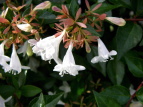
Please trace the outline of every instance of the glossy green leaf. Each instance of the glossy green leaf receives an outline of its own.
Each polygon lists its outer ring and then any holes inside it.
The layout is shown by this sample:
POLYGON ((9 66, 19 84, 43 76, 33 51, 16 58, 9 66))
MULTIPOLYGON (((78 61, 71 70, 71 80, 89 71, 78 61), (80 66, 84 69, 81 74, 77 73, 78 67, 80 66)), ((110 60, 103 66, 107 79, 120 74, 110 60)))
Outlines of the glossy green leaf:
POLYGON ((12 96, 15 90, 14 87, 13 87, 9 85, 0 85, 0 95, 4 98, 6 99, 7 98, 10 96, 12 96))
POLYGON ((54 19, 57 17, 55 15, 51 13, 46 10, 39 10, 37 14, 37 17, 41 23, 42 24, 47 24, 57 22, 57 19, 54 19))
POLYGON ((76 13, 79 7, 77 0, 71 0, 71 2, 69 6, 69 12, 70 12, 72 17, 75 17, 76 15, 76 13))
POLYGON ((27 70, 23 71, 19 74, 18 82, 19 86, 20 87, 25 84, 26 78, 26 76, 27 70))
POLYGON ((115 38, 117 46, 117 51, 118 55, 117 53, 117 58, 118 60, 128 51, 134 47, 138 44, 142 37, 142 31, 141 27, 137 24, 131 22, 127 22, 125 26, 121 27, 118 28, 117 33, 115 38))
POLYGON ((143 1, 141 0, 131 0, 132 6, 134 11, 137 16, 143 16, 143 1))
POLYGON ((55 107, 55 106, 58 102, 62 96, 64 94, 62 93, 58 93, 60 94, 52 95, 45 96, 45 103, 46 103, 45 107, 55 107))
POLYGON ((41 89, 35 86, 30 85, 26 85, 22 87, 21 90, 23 96, 28 97, 32 97, 36 95, 42 91, 41 89))
POLYGON ((107 96, 105 96, 102 94, 98 93, 95 91, 93 91, 94 96, 97 104, 98 106, 99 107, 113 107, 114 104, 114 107, 122 107, 119 103, 115 102, 117 101, 107 96))
POLYGON ((130 98, 130 94, 128 89, 122 86, 120 86, 116 85, 118 86, 114 86, 104 89, 106 90, 102 90, 104 91, 99 94, 103 94, 101 95, 112 98, 117 101, 120 105, 123 105, 127 103, 130 98))
POLYGON ((143 87, 141 87, 136 93, 137 99, 141 102, 143 103, 143 87))
MULTIPOLYGON (((101 7, 100 7, 96 10, 93 12, 98 13, 104 13, 116 8, 120 7, 122 5, 119 4, 113 5, 106 3, 102 3, 101 7)), ((93 8, 98 4, 95 4, 90 7, 93 8)))
POLYGON ((134 76, 139 77, 143 77, 143 59, 140 58, 135 56, 129 56, 128 54, 124 57, 125 59, 129 70, 134 76))
POLYGON ((36 104, 35 102, 31 107, 45 107, 45 103, 44 98, 42 93, 41 93, 37 101, 36 100, 36 104))
POLYGON ((107 67, 107 73, 110 79, 114 84, 119 84, 117 85, 121 84, 122 81, 125 73, 125 69, 124 64, 120 61, 116 61, 115 59, 110 61, 109 60, 107 67))

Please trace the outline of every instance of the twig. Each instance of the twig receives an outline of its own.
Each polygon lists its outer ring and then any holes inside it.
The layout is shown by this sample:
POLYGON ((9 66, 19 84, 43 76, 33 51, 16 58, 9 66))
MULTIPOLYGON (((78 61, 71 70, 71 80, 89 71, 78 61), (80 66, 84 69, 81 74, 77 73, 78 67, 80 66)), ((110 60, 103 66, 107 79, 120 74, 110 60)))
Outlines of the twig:
POLYGON ((136 92, 143 86, 143 82, 141 82, 141 83, 138 87, 135 92, 131 97, 127 104, 126 103, 126 107, 129 107, 129 105, 132 100, 136 95, 136 92))
POLYGON ((143 19, 123 19, 126 21, 143 21, 143 19))

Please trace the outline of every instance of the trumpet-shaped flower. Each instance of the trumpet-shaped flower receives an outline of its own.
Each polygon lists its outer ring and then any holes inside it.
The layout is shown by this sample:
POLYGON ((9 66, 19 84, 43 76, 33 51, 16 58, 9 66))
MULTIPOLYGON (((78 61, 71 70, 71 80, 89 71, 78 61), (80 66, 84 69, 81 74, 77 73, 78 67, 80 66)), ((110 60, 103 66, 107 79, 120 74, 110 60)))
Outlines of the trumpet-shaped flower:
POLYGON ((10 70, 10 66, 6 63, 11 60, 10 59, 9 57, 4 55, 4 44, 5 44, 7 40, 5 40, 1 43, 0 48, 0 64, 3 68, 5 72, 6 72, 10 70))
POLYGON ((11 55, 10 66, 11 70, 14 70, 18 72, 19 74, 21 71, 21 69, 30 69, 30 67, 24 66, 21 65, 19 58, 17 55, 16 50, 14 44, 13 45, 13 50, 11 55))
POLYGON ((98 42, 98 55, 100 56, 96 56, 90 61, 93 63, 102 62, 106 62, 108 58, 114 59, 110 56, 113 56, 117 54, 118 53, 114 50, 113 50, 110 52, 109 52, 104 44, 99 37, 98 42))
POLYGON ((45 39, 41 39, 41 40, 37 42, 37 41, 32 39, 28 41, 31 45, 31 46, 35 46, 32 48, 33 52, 42 57, 42 59, 46 61, 47 60, 49 60, 54 59, 56 63, 61 63, 61 61, 58 57, 59 49, 60 42, 62 41, 62 38, 65 33, 65 29, 61 34, 60 36, 56 37, 54 35, 46 38, 45 39))
POLYGON ((5 102, 8 102, 12 97, 11 96, 5 100, 6 99, 3 99, 0 95, 0 107, 5 107, 5 102))
POLYGON ((54 71, 58 71, 61 73, 58 73, 62 76, 65 74, 69 74, 75 76, 77 75, 79 70, 85 70, 85 67, 80 65, 75 65, 75 61, 72 53, 73 45, 73 44, 71 41, 68 49, 63 59, 63 63, 61 64, 59 64, 54 67, 54 71))

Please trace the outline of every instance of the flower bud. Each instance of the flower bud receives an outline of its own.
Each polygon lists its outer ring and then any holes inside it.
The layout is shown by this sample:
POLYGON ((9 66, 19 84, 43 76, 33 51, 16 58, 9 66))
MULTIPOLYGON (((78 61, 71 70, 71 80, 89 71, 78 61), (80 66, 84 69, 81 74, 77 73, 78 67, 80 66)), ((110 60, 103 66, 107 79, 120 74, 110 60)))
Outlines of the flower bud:
POLYGON ((120 26, 124 26, 126 23, 126 22, 123 18, 113 17, 106 17, 105 19, 116 25, 120 26))
POLYGON ((33 54, 32 48, 28 42, 28 44, 26 52, 28 56, 32 56, 33 54))
POLYGON ((32 30, 32 26, 31 25, 27 23, 28 24, 17 24, 17 27, 21 30, 26 32, 30 32, 32 30))
POLYGON ((50 1, 47 1, 43 2, 36 6, 33 10, 33 11, 40 10, 47 9, 51 7, 51 2, 50 1))
POLYGON ((7 9, 3 11, 2 12, 0 16, 3 18, 5 18, 7 14, 9 8, 5 8, 7 9))

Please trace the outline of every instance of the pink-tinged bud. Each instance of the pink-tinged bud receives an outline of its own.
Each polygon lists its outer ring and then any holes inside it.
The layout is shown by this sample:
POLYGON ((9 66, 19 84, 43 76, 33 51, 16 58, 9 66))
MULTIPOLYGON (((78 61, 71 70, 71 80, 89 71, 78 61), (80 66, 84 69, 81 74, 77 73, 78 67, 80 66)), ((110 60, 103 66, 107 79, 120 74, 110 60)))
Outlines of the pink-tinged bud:
POLYGON ((2 11, 1 15, 0 16, 3 18, 5 18, 9 9, 10 8, 6 8, 6 10, 2 11))
POLYGON ((33 11, 40 10, 47 9, 51 7, 51 2, 50 1, 47 1, 43 2, 36 6, 33 10, 33 11))
POLYGON ((123 18, 113 17, 106 17, 105 19, 116 25, 120 26, 124 26, 126 23, 126 22, 123 18))
POLYGON ((54 6, 53 5, 52 10, 56 12, 61 12, 61 9, 56 6, 54 6))
POLYGON ((27 23, 28 24, 17 24, 17 27, 21 30, 26 32, 30 32, 32 30, 32 26, 31 25, 27 23))

